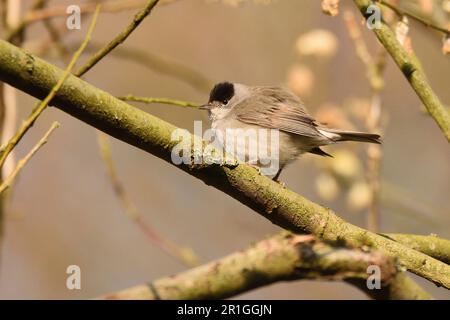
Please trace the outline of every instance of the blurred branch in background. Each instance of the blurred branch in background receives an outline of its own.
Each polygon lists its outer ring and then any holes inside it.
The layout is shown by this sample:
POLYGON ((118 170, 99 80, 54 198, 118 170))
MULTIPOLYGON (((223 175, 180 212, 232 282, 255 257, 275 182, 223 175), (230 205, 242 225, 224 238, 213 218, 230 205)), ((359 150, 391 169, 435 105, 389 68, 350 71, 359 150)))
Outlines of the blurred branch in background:
MULTIPOLYGON (((12 26, 7 30, 5 38, 8 41, 14 43, 16 42, 18 37, 20 38, 23 31, 24 31, 28 24, 27 24, 26 20, 22 19, 20 22, 13 26, 12 26)), ((33 0, 33 1, 30 7, 29 11, 32 11, 42 7, 44 5, 47 0, 33 0)), ((15 0, 11 1, 15 3, 15 0)))
MULTIPOLYGON (((385 51, 380 51, 379 55, 375 59, 370 53, 366 43, 359 28, 354 15, 350 10, 346 10, 344 14, 344 19, 346 23, 347 30, 354 44, 356 53, 359 58, 364 64, 367 70, 366 74, 371 88, 371 99, 370 108, 366 117, 366 125, 368 132, 373 132, 381 134, 381 114, 382 110, 380 93, 384 87, 383 73, 385 69, 385 51)), ((380 223, 380 168, 382 153, 380 145, 369 145, 367 148, 367 178, 371 193, 371 198, 369 207, 367 228, 371 231, 378 232, 380 223)))
POLYGON ((41 139, 31 150, 25 157, 18 161, 16 166, 12 172, 0 185, 0 195, 11 186, 14 180, 23 168, 39 149, 48 142, 48 139, 52 132, 59 127, 59 122, 54 122, 50 128, 41 139))
POLYGON ((89 59, 78 71, 74 73, 77 77, 81 77, 83 75, 93 67, 110 52, 119 45, 125 41, 128 37, 141 23, 151 12, 154 7, 155 7, 159 0, 149 0, 145 6, 138 12, 132 21, 122 32, 106 45, 93 54, 89 59))
POLYGON ((400 243, 408 247, 426 254, 436 259, 445 263, 450 264, 450 240, 443 239, 439 238, 435 235, 423 236, 425 235, 399 234, 383 234, 383 235, 400 243))
MULTIPOLYGON (((8 132, 8 140, 2 146, 0 150, 0 169, 3 174, 7 160, 12 158, 11 157, 15 147, 25 135, 59 90, 80 57, 84 49, 87 45, 94 30, 100 7, 98 7, 92 19, 91 24, 83 41, 79 48, 74 54, 66 69, 59 79, 51 89, 45 99, 38 104, 32 111, 30 115, 24 120, 17 132, 8 132)), ((10 188, 15 178, 25 164, 42 145, 46 143, 46 139, 57 126, 54 125, 40 143, 23 159, 11 171, 5 180, 1 185, 1 189, 0 228, 4 229, 3 226, 5 199, 5 195, 3 191, 10 188)), ((17 33, 12 34, 11 40, 14 40, 17 44, 21 43, 21 39, 17 37, 26 29, 20 27, 23 23, 18 23, 18 28, 12 27, 17 33)), ((6 129, 10 130, 15 129, 15 123, 10 123, 7 125, 2 123, 2 139, 6 129)), ((38 7, 44 5, 46 1, 35 1, 33 6, 38 7)), ((15 95, 13 87, 6 91, 4 93, 11 95, 15 95)), ((10 97, 10 103, 15 102, 15 98, 10 97)), ((10 116, 9 121, 15 121, 15 118, 10 116)), ((1 107, 7 107, 4 103, 1 107)), ((4 122, 5 118, 0 120, 4 122)), ((0 89, 6 85, 5 83, 0 89)), ((8 102, 5 98, 4 102, 8 102)), ((5 94, 4 98, 8 97, 5 94)), ((8 111, 13 113, 13 110, 8 111)), ((2 113, 4 114, 5 109, 2 113)))
POLYGON ((106 295, 103 299, 187 299, 191 300, 204 299, 219 299, 228 298, 253 289, 280 281, 291 281, 303 279, 308 279, 332 281, 346 281, 358 287, 370 296, 379 299, 431 299, 429 295, 411 282, 404 286, 402 280, 405 275, 401 272, 397 273, 394 261, 377 252, 369 252, 358 249, 350 249, 339 247, 334 247, 319 241, 315 237, 308 235, 296 235, 284 232, 261 241, 248 248, 218 260, 173 276, 159 279, 147 284, 139 285, 119 292, 106 295), (382 290, 369 290, 367 286, 368 266, 378 266, 381 271, 382 290))
POLYGON ((409 220, 415 220, 419 225, 432 227, 432 230, 446 230, 446 226, 448 226, 450 222, 450 208, 440 205, 436 205, 429 201, 422 200, 419 195, 413 194, 400 186, 384 179, 381 181, 382 187, 381 197, 384 205, 391 207, 396 214, 400 216, 401 215, 405 217, 409 220))
POLYGON ((51 89, 49 93, 33 110, 27 118, 22 124, 19 129, 3 148, 0 149, 0 168, 5 164, 6 159, 10 153, 32 126, 37 119, 45 109, 50 101, 53 99, 58 91, 63 85, 66 80, 69 76, 76 63, 80 57, 84 49, 87 45, 91 37, 91 35, 95 27, 100 8, 100 6, 98 6, 83 42, 78 50, 74 54, 69 64, 62 75, 51 89))
MULTIPOLYGON (((201 92, 209 92, 213 84, 213 81, 193 68, 171 60, 153 53, 136 48, 119 47, 112 51, 111 54, 120 58, 126 59, 135 63, 139 63, 153 71, 181 80, 190 85, 195 89, 201 92)), ((95 48, 100 48, 100 45, 93 43, 91 50, 99 50, 95 48)))
MULTIPOLYGON (((379 235, 374 234, 344 221, 331 210, 318 205, 283 187, 277 183, 261 175, 253 168, 244 164, 229 166, 214 165, 206 166, 182 163, 177 167, 202 180, 206 183, 228 194, 278 225, 293 231, 311 233, 324 240, 335 242, 343 242, 349 246, 366 246, 383 251, 388 256, 398 258, 400 264, 412 272, 446 288, 450 288, 450 266, 419 252, 379 235)), ((171 157, 173 147, 179 143, 171 138, 176 127, 158 118, 131 106, 122 101, 74 76, 70 76, 54 100, 54 105, 75 117, 121 140, 147 151, 172 164, 171 157)), ((0 77, 24 92, 40 97, 46 94, 54 84, 54 79, 58 79, 62 71, 58 68, 38 58, 25 53, 20 49, 0 39, 0 77), (30 63, 33 67, 33 77, 21 70, 30 63)), ((195 136, 189 135, 191 142, 196 139, 195 136)), ((194 152, 202 152, 194 147, 194 152)))
MULTIPOLYGON (((177 244, 160 234, 150 225, 145 222, 135 206, 131 201, 122 184, 118 177, 113 160, 108 136, 97 130, 98 140, 101 155, 104 162, 114 190, 124 210, 127 214, 140 228, 151 241, 168 254, 190 267, 198 265, 199 259, 192 249, 178 246, 177 244)), ((111 52, 120 44, 124 42, 128 37, 150 13, 159 0, 149 0, 146 4, 137 14, 130 24, 116 37, 105 46, 98 49, 94 55, 74 74, 80 78, 111 52)))
MULTIPOLYGON (((108 54, 120 58, 125 59, 131 62, 140 64, 152 71, 169 76, 184 82, 200 92, 209 92, 213 85, 213 81, 195 69, 177 62, 173 61, 161 56, 138 48, 118 47, 108 54)), ((51 47, 51 43, 47 40, 32 43, 28 49, 29 50, 38 55, 47 55, 51 47)), ((98 51, 102 47, 99 43, 92 42, 86 50, 86 53, 90 53, 98 51)), ((76 47, 76 43, 75 45, 68 45, 68 49, 71 50, 76 47)))
MULTIPOLYGON (((422 71, 420 66, 410 53, 402 46, 389 26, 385 21, 381 20, 379 27, 372 29, 377 37, 392 57, 423 103, 442 131, 446 139, 450 142, 450 114, 447 108, 441 102, 429 84, 425 75, 422 71)), ((362 14, 366 19, 371 16, 367 11, 368 7, 374 4, 369 0, 354 0, 355 5, 358 7, 362 14)))
MULTIPOLYGON (((449 243, 442 243, 430 238, 417 238, 406 246, 399 245, 403 238, 400 234, 397 239, 373 234, 343 221, 331 211, 314 204, 288 190, 274 184, 244 165, 233 167, 222 166, 200 167, 185 165, 182 169, 236 198, 272 221, 291 230, 311 232, 321 238, 352 246, 378 248, 391 257, 399 257, 400 265, 436 283, 450 287, 450 271, 447 266, 432 258, 446 259, 447 253, 443 256, 437 254, 433 248, 445 248, 449 243), (421 255, 418 251, 426 252, 421 255)), ((168 138, 175 127, 156 118, 138 111, 80 80, 69 77, 70 85, 62 83, 61 92, 57 92, 55 102, 61 109, 116 137, 152 153, 168 162, 168 152, 174 144, 168 138)), ((25 57, 20 51, 15 53, 17 66, 5 65, 0 64, 0 77, 34 96, 42 97, 48 90, 52 91, 54 75, 62 74, 58 69, 29 55, 25 57), (37 83, 26 74, 19 73, 24 61, 31 66, 41 82, 37 83)), ((99 136, 103 156, 115 190, 127 212, 154 241, 162 241, 140 218, 136 209, 123 189, 112 162, 110 146, 106 136, 99 136)), ((75 75, 80 76, 91 68, 127 38, 128 36, 149 13, 157 1, 147 1, 147 6, 141 10, 127 29, 106 46, 98 49, 94 55, 75 75)), ((204 78, 194 76, 169 64, 164 65, 164 59, 155 60, 153 56, 146 53, 140 56, 147 65, 163 72, 174 70, 172 74, 191 83, 200 90, 208 90, 210 85, 204 78)), ((400 294, 429 299, 429 295, 425 293, 403 274, 399 274, 393 282, 400 294)), ((131 97, 134 101, 167 103, 190 107, 196 104, 166 99, 131 97)), ((0 42, 0 60, 9 64, 11 48, 0 42)), ((56 29, 49 24, 45 24, 56 46, 61 40, 56 29)), ((373 99, 372 111, 377 117, 368 122, 368 126, 375 122, 379 128, 379 108, 375 108, 379 100, 373 99)), ((362 269, 352 275, 360 280, 359 275, 367 277, 366 269, 362 269)), ((368 255, 369 253, 357 250, 339 249, 368 255)), ((336 275, 349 279, 351 275, 339 273, 336 275)), ((64 47, 58 49, 60 55, 65 56, 64 47)), ((171 251, 170 244, 165 243, 166 251, 171 251)), ((314 243, 308 245, 319 250, 323 244, 316 248, 314 243)), ((194 274, 198 269, 194 269, 185 274, 194 274)), ((390 289, 387 294, 392 297, 393 293, 390 289)), ((371 169, 378 172, 378 166, 371 169)), ((393 266, 394 261, 388 258, 393 266)), ((267 247, 264 252, 269 254, 267 247)))
MULTIPOLYGON (((0 141, 1 145, 7 142, 15 131, 17 108, 17 102, 16 89, 0 81, 0 141)), ((19 24, 20 20, 21 1, 3 0, 0 2, 1 12, 1 17, 0 17, 2 32, 10 28, 19 24)), ((3 167, 0 170, 0 182, 2 182, 4 177, 12 173, 12 171, 15 166, 15 155, 13 152, 10 157, 3 167)), ((8 198, 8 194, 2 194, 0 197, 0 237, 3 237, 3 222, 8 198)), ((20 45, 19 41, 15 41, 17 45, 20 45)))
MULTIPOLYGON (((141 8, 149 1, 147 0, 115 0, 111 1, 97 0, 79 4, 81 14, 86 14, 93 13, 97 4, 102 4, 102 13, 114 13, 141 8)), ((25 23, 28 24, 41 20, 47 20, 58 17, 65 17, 67 14, 67 5, 57 5, 47 8, 43 9, 39 9, 28 12, 25 17, 25 23)), ((160 0, 160 5, 169 4, 178 0, 160 0)))
MULTIPOLYGON (((67 5, 43 8, 43 5, 47 0, 34 0, 25 16, 17 26, 8 30, 5 39, 10 41, 20 34, 22 31, 32 23, 37 21, 50 19, 56 17, 63 17, 67 16, 67 5)), ((97 5, 102 3, 103 7, 102 11, 109 12, 117 12, 140 8, 149 0, 116 0, 111 2, 99 1, 94 1, 87 3, 80 4, 81 13, 85 14, 94 12, 97 5)), ((161 4, 167 4, 177 0, 162 0, 161 4)))
POLYGON ((131 200, 118 176, 112 157, 111 147, 108 136, 98 130, 98 141, 102 158, 106 167, 107 172, 114 190, 115 194, 120 202, 124 211, 132 221, 136 223, 143 232, 156 246, 160 248, 168 254, 189 267, 197 266, 199 263, 199 258, 191 248, 181 247, 155 230, 151 225, 147 224, 138 210, 131 200))
POLYGON ((377 0, 377 2, 386 7, 394 11, 399 18, 407 17, 412 19, 422 24, 427 27, 431 28, 444 34, 444 35, 448 35, 450 34, 450 30, 448 28, 437 25, 432 21, 428 21, 426 20, 422 17, 414 13, 403 10, 395 5, 388 1, 382 0, 377 0))

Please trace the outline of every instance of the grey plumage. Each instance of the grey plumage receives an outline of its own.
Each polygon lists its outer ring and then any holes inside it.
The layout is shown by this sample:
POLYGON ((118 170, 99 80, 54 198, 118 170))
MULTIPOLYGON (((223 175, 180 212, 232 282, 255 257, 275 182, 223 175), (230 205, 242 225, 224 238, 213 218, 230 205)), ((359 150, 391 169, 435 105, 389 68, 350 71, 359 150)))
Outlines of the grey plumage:
POLYGON ((308 152, 324 156, 331 156, 321 149, 319 147, 343 141, 353 141, 373 143, 381 143, 380 136, 376 134, 330 129, 317 122, 306 110, 302 102, 297 96, 285 89, 279 87, 259 86, 248 86, 241 84, 224 82, 216 85, 211 92, 209 102, 204 107, 209 110, 213 128, 224 130, 228 128, 236 129, 259 128, 276 129, 280 131, 280 165, 281 169, 289 162, 296 159, 300 154, 308 152))

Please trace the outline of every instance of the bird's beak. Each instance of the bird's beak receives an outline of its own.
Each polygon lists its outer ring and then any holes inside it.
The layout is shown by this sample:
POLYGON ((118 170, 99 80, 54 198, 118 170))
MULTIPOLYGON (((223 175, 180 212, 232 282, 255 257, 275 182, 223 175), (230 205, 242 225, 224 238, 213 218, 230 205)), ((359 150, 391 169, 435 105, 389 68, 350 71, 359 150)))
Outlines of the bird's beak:
POLYGON ((199 109, 204 110, 209 110, 213 107, 211 103, 206 103, 208 104, 201 105, 199 108, 199 109))

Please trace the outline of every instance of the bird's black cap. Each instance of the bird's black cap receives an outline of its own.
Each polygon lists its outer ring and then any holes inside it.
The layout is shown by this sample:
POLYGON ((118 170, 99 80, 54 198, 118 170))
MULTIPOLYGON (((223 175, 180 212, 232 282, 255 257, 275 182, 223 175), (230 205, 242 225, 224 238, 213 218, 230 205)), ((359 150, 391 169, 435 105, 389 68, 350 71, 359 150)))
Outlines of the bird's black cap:
POLYGON ((210 95, 209 102, 217 101, 225 104, 233 97, 234 93, 234 87, 232 83, 228 82, 223 82, 215 85, 213 89, 211 90, 210 95))

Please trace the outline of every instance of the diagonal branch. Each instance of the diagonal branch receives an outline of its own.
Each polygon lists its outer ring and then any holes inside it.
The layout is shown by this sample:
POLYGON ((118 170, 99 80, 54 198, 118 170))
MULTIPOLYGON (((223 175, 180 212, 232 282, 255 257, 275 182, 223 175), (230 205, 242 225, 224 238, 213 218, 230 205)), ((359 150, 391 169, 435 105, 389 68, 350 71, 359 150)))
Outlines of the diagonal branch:
POLYGON ((111 147, 108 136, 102 132, 98 130, 98 143, 100 148, 100 152, 104 162, 110 180, 114 190, 114 192, 127 216, 138 225, 138 226, 149 239, 151 241, 168 254, 189 267, 199 266, 199 258, 191 248, 180 246, 160 233, 150 225, 146 223, 137 207, 135 205, 131 200, 122 183, 118 175, 112 156, 111 147))
POLYGON ((137 13, 133 20, 126 29, 104 47, 103 47, 92 56, 75 74, 77 76, 81 76, 91 69, 93 67, 104 57, 115 48, 127 39, 128 37, 140 24, 151 12, 154 7, 155 7, 159 0, 149 0, 146 5, 142 10, 137 13))
POLYGON ((0 188, 0 194, 2 193, 11 186, 14 180, 23 168, 42 146, 44 146, 48 141, 49 136, 51 135, 53 131, 59 127, 59 122, 54 122, 50 128, 41 139, 31 150, 23 159, 19 160, 16 166, 10 175, 1 183, 0 188))
MULTIPOLYGON (((7 41, 12 41, 24 31, 28 23, 24 20, 22 20, 19 24, 12 29, 8 31, 6 37, 5 35, 5 39, 7 39, 7 41)), ((42 7, 46 0, 34 0, 32 4, 31 3, 30 11, 32 11, 42 7)))
POLYGON ((117 98, 123 101, 142 102, 140 103, 151 104, 155 103, 164 104, 174 105, 176 106, 188 108, 199 108, 199 105, 195 103, 184 101, 165 98, 143 97, 131 95, 125 95, 127 96, 117 97, 117 98))
MULTIPOLYGON (((62 86, 71 73, 73 68, 80 57, 84 49, 87 45, 90 39, 96 24, 96 22, 100 8, 100 6, 97 6, 97 10, 93 17, 85 38, 78 50, 74 54, 65 71, 57 78, 58 80, 45 97, 33 110, 29 117, 24 121, 19 129, 15 134, 0 151, 0 168, 3 166, 8 156, 14 148, 33 125, 36 120, 45 109, 49 103, 55 96, 58 91, 62 86)), ((32 69, 27 70, 32 73, 32 69)))
MULTIPOLYGON (((429 84, 425 75, 418 64, 408 53, 395 37, 395 35, 385 21, 381 21, 379 27, 372 29, 379 40, 392 57, 426 108, 429 113, 437 123, 447 140, 450 142, 450 113, 446 107, 441 102, 429 84)), ((369 0, 354 0, 354 2, 366 19, 369 17, 367 11, 368 7, 374 4, 369 0)))
POLYGON ((450 29, 437 25, 430 21, 425 20, 421 17, 415 14, 401 9, 396 6, 390 2, 385 0, 378 0, 379 3, 395 12, 395 14, 401 18, 405 16, 410 18, 420 23, 426 27, 428 27, 445 34, 450 36, 450 29))
POLYGON ((450 240, 440 238, 434 235, 424 236, 426 235, 399 234, 384 234, 385 236, 413 249, 419 251, 445 263, 450 265, 450 240))
POLYGON ((394 261, 377 252, 367 252, 356 249, 333 247, 317 240, 311 235, 294 235, 286 232, 282 233, 259 242, 245 250, 239 251, 221 259, 173 276, 162 278, 147 284, 140 285, 104 296, 103 299, 191 299, 222 299, 266 285, 280 281, 290 281, 304 279, 309 279, 333 281, 346 281, 355 285, 372 297, 388 299, 430 299, 429 295, 423 292, 417 291, 412 287, 399 291, 394 290, 393 284, 406 275, 397 272, 394 261), (378 266, 380 270, 380 281, 382 285, 380 289, 369 290, 367 284, 367 278, 371 274, 367 272, 369 266, 378 266))
MULTIPOLYGON (((321 239, 336 242, 342 242, 350 246, 368 246, 382 251, 390 257, 397 257, 402 266, 414 273, 446 288, 450 288, 450 266, 415 250, 406 247, 390 239, 367 231, 344 221, 330 209, 321 206, 283 187, 279 184, 261 175, 253 168, 244 164, 233 166, 181 164, 179 168, 231 196, 276 224, 295 232, 312 233, 321 239)), ((171 157, 172 150, 180 141, 172 139, 172 134, 176 127, 156 117, 139 110, 74 76, 69 76, 52 103, 65 112, 121 140, 144 150, 172 164, 171 157)), ((35 97, 42 98, 49 92, 63 71, 39 58, 35 57, 8 43, 0 40, 0 79, 35 97)), ((202 145, 202 141, 197 141, 194 146, 202 145)), ((203 151, 195 148, 194 153, 203 151)), ((198 139, 198 137, 190 136, 192 140, 198 139)))

